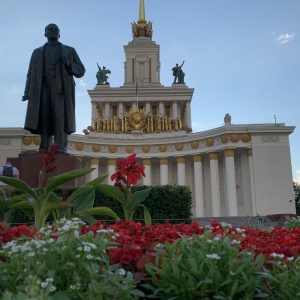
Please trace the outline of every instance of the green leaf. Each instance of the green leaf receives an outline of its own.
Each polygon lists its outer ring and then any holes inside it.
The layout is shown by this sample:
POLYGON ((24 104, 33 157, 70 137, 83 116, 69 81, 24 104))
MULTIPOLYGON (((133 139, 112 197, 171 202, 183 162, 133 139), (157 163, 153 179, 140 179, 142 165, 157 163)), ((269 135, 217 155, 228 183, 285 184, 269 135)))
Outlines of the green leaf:
POLYGON ((76 216, 78 217, 78 216, 86 222, 86 223, 91 224, 95 224, 97 221, 95 218, 90 215, 82 214, 76 216))
POLYGON ((94 204, 95 194, 94 188, 93 190, 90 190, 83 194, 81 194, 81 197, 74 200, 74 204, 73 213, 75 213, 82 210, 93 208, 94 204))
POLYGON ((26 193, 30 195, 35 199, 39 198, 38 197, 38 194, 32 189, 23 181, 19 179, 15 178, 13 178, 5 176, 0 176, 0 181, 9 185, 20 190, 21 190, 26 193))
POLYGON ((46 206, 45 211, 46 214, 50 214, 51 211, 58 209, 67 208, 67 207, 71 207, 74 205, 68 202, 48 202, 46 206))
POLYGON ((73 170, 72 171, 58 175, 49 179, 46 186, 45 185, 44 191, 45 195, 47 195, 53 190, 59 186, 67 182, 75 179, 85 175, 93 171, 95 169, 93 168, 85 168, 81 169, 73 170))
POLYGON ((148 209, 143 205, 142 205, 144 208, 144 220, 146 225, 151 225, 152 221, 150 213, 148 209))
POLYGON ((84 210, 76 212, 74 215, 84 215, 82 214, 91 215, 106 215, 118 220, 120 219, 116 214, 114 211, 107 207, 95 207, 93 208, 84 210))
POLYGON ((29 201, 19 201, 19 202, 9 206, 9 208, 14 209, 33 209, 33 208, 30 203, 29 201))
POLYGON ((110 174, 107 174, 100 176, 95 179, 91 181, 86 183, 85 185, 84 183, 84 186, 91 185, 101 184, 109 175, 110 174))
POLYGON ((125 204, 126 200, 126 193, 120 189, 114 186, 106 184, 99 184, 95 186, 97 190, 104 194, 117 200, 123 205, 125 204))
POLYGON ((130 208, 134 210, 136 205, 142 202, 147 198, 151 191, 151 188, 143 190, 141 190, 136 192, 131 195, 131 199, 130 208))

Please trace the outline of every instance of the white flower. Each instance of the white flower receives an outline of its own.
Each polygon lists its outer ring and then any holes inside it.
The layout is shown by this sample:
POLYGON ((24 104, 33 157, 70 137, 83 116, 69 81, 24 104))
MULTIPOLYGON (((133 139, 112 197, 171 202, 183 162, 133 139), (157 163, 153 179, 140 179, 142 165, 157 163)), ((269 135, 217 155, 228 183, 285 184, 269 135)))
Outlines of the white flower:
POLYGON ((294 257, 287 257, 288 262, 289 261, 293 261, 294 259, 294 257))
POLYGON ((70 287, 68 287, 72 290, 75 290, 76 288, 76 286, 74 285, 70 285, 70 287))
POLYGON ((31 257, 35 256, 35 253, 34 252, 30 252, 29 251, 28 256, 31 257))
POLYGON ((271 256, 275 258, 277 257, 281 259, 284 258, 284 254, 271 253, 271 256))
POLYGON ((52 278, 46 278, 46 280, 44 281, 49 282, 53 282, 55 280, 52 278))
POLYGON ((84 251, 86 252, 90 252, 91 251, 91 247, 86 245, 84 247, 84 251))
POLYGON ((119 269, 118 271, 119 275, 124 276, 126 273, 127 272, 123 269, 119 269))
POLYGON ((42 282, 41 285, 42 288, 46 288, 48 284, 48 282, 42 282))
POLYGON ((221 257, 214 253, 212 254, 207 254, 206 256, 207 258, 219 260, 221 257))
POLYGON ((77 247, 78 252, 79 251, 82 251, 83 248, 81 247, 77 247))
POLYGON ((236 230, 238 233, 242 233, 245 232, 245 229, 242 229, 238 227, 237 226, 236 230))
POLYGON ((235 239, 234 238, 231 242, 231 244, 240 244, 241 242, 235 239))
POLYGON ((93 259, 93 256, 89 254, 85 257, 87 257, 87 259, 93 259))
POLYGON ((52 285, 51 285, 49 290, 51 291, 49 292, 54 292, 56 289, 56 287, 52 285))

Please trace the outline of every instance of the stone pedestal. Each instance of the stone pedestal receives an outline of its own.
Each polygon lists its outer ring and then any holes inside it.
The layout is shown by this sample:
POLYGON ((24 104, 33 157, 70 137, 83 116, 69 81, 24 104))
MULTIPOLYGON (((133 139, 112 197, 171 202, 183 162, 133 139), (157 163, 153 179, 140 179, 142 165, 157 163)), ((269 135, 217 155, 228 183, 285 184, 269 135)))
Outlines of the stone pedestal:
MULTIPOLYGON (((39 154, 22 154, 17 158, 7 158, 19 171, 19 178, 25 182, 31 187, 37 187, 38 183, 39 173, 41 169, 41 158, 39 154)), ((57 168, 50 172, 45 175, 45 185, 49 178, 80 168, 82 168, 82 164, 76 157, 63 154, 57 156, 57 158, 53 164, 57 168)), ((72 181, 65 183, 64 186, 77 186, 82 184, 85 182, 85 178, 79 178, 72 181)))

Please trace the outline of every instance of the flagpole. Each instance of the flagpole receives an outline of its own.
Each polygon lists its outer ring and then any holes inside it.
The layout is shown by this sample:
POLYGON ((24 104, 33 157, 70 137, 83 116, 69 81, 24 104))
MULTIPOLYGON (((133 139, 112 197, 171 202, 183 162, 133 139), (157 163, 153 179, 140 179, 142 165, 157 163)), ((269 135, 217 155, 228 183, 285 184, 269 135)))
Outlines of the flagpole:
POLYGON ((139 103, 138 98, 138 80, 136 77, 136 96, 137 110, 139 109, 139 106, 138 101, 139 103))

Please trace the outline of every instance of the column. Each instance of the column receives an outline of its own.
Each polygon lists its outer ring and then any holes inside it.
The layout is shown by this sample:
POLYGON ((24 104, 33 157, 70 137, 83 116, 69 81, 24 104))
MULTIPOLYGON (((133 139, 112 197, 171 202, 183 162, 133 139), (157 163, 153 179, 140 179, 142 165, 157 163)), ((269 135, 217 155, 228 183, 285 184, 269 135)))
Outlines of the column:
POLYGON ((93 180, 97 178, 98 176, 99 178, 99 163, 100 159, 96 157, 91 157, 90 160, 90 166, 91 168, 95 168, 95 170, 93 170, 90 174, 90 180, 93 180))
POLYGON ((178 111, 177 106, 178 108, 178 102, 176 101, 172 101, 172 117, 173 119, 177 119, 178 117, 178 111))
POLYGON ((221 212, 220 193, 219 172, 218 159, 218 153, 216 152, 211 152, 210 154, 209 152, 210 166, 210 171, 211 187, 212 207, 212 211, 213 217, 217 217, 221 216, 221 212))
POLYGON ((238 214, 237 202, 236 189, 235 169, 234 156, 234 149, 225 149, 224 151, 225 161, 226 181, 227 202, 228 204, 228 215, 231 216, 237 216, 238 214))
POLYGON ((110 103, 109 102, 105 102, 105 106, 104 117, 106 118, 110 118, 110 103))
POLYGON ((160 160, 160 183, 161 185, 165 185, 169 184, 168 175, 168 158, 162 158, 158 159, 160 160))
POLYGON ((150 101, 147 101, 145 107, 145 112, 147 113, 151 112, 151 106, 150 101))
POLYGON ((179 156, 181 157, 177 157, 177 171, 178 181, 178 185, 186 185, 185 168, 185 157, 183 156, 179 156))
POLYGON ((147 185, 150 186, 151 184, 151 159, 149 158, 145 158, 142 161, 144 168, 145 166, 144 174, 145 172, 145 177, 143 177, 143 185, 147 185))
POLYGON ((114 181, 111 181, 111 175, 115 173, 116 171, 116 159, 114 158, 108 158, 108 173, 109 175, 107 181, 108 179, 108 184, 110 185, 114 185, 114 181))
POLYGON ((92 120, 91 124, 92 126, 96 123, 93 122, 97 119, 98 112, 97 111, 96 103, 94 102, 92 102, 92 120))
POLYGON ((124 106, 123 102, 119 102, 118 107, 118 118, 123 118, 124 116, 124 106))
POLYGON ((186 123, 185 121, 187 127, 190 128, 192 127, 191 122, 191 101, 186 101, 185 119, 186 123))
POLYGON ((159 110, 158 115, 161 116, 159 115, 164 115, 164 102, 163 101, 159 101, 159 110))
POLYGON ((203 159, 202 155, 193 155, 194 169, 194 179, 195 199, 195 216, 196 218, 200 217, 204 217, 204 196, 203 175, 203 168, 202 163, 203 159))
POLYGON ((247 151, 248 163, 250 175, 250 182, 251 196, 252 210, 253 216, 256 216, 257 214, 256 200, 255 187, 254 178, 253 161, 252 148, 251 148, 247 149, 247 151))

